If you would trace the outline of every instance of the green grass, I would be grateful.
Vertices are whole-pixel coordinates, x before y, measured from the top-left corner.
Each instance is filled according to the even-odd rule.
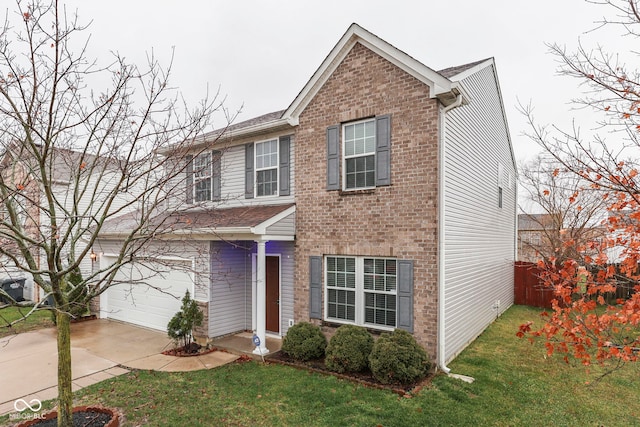
[[[0,338],[10,335],[23,332],[54,326],[50,310],[38,310],[32,314],[23,321],[17,323],[10,327],[6,326],[16,320],[21,318],[29,312],[31,308],[29,307],[24,308],[14,307],[7,307],[0,309]]]
[[[470,384],[442,375],[436,376],[431,383],[411,398],[401,397],[389,391],[371,389],[342,380],[278,365],[264,365],[254,362],[228,365],[214,370],[185,373],[169,373],[138,371],[91,386],[76,393],[76,404],[98,403],[123,409],[128,425],[173,426],[275,426],[550,426],[628,426],[640,424],[640,388],[637,383],[640,371],[638,365],[629,365],[620,371],[595,381],[602,372],[597,369],[587,373],[583,367],[568,365],[556,358],[544,358],[545,352],[540,342],[532,345],[515,337],[518,325],[527,320],[536,320],[539,310],[517,306],[506,313],[449,365],[453,372],[474,377],[476,382]]]

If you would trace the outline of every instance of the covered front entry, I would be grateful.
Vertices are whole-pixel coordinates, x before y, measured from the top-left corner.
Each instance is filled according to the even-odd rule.
[[[280,334],[280,257],[266,255],[266,330],[273,333]]]

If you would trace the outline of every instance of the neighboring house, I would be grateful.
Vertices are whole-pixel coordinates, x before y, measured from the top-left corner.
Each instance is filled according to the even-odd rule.
[[[187,167],[185,194],[166,211],[175,223],[174,237],[189,235],[189,243],[165,239],[155,242],[166,249],[162,262],[174,262],[177,267],[195,266],[194,274],[177,269],[153,280],[153,285],[181,296],[186,288],[192,291],[208,319],[199,333],[211,338],[254,329],[263,342],[256,352],[266,352],[265,333],[283,337],[292,324],[309,320],[329,330],[343,324],[361,325],[378,332],[400,328],[410,331],[442,368],[513,303],[513,264],[516,254],[516,169],[494,61],[488,59],[437,72],[353,23],[288,108],[233,125],[222,134],[215,132],[203,136],[197,150],[208,149],[192,158]],[[169,298],[157,292],[151,297],[133,289],[114,287],[101,297],[101,315],[163,330],[172,315]],[[109,262],[118,244],[119,230],[115,227],[106,230],[99,243],[100,262]],[[121,280],[142,274],[133,268],[120,271]]]
[[[621,211],[609,211],[607,216],[606,233],[605,237],[607,244],[605,252],[609,263],[614,264],[619,264],[626,258],[634,253],[634,245],[629,243],[636,239],[638,226],[637,225],[637,214],[629,210],[623,210]]]
[[[518,260],[525,262],[537,262],[541,257],[541,251],[544,253],[553,253],[552,245],[545,231],[553,226],[553,217],[549,214],[518,214]]]
[[[54,148],[49,157],[50,163],[47,167],[52,194],[55,201],[60,235],[67,230],[67,220],[72,215],[76,216],[76,221],[86,227],[91,225],[92,218],[98,214],[101,208],[101,192],[107,191],[113,187],[109,163],[93,156],[66,149]],[[34,242],[48,242],[51,237],[49,206],[43,187],[39,165],[35,163],[32,154],[22,152],[19,143],[8,147],[0,162],[0,171],[7,186],[11,191],[5,200],[0,194],[0,230],[9,226],[11,222],[6,209],[6,203],[15,203],[18,208],[19,222],[26,236]],[[24,299],[39,301],[44,296],[42,291],[38,292],[31,275],[15,265],[8,256],[0,259],[0,283],[7,279],[25,279]],[[0,243],[21,261],[22,257],[15,242],[10,239],[0,237]],[[85,276],[92,272],[91,257],[85,257],[80,264],[81,273]],[[32,250],[38,268],[47,269],[43,251]],[[82,163],[92,163],[95,158],[97,167],[91,172],[81,167]],[[85,241],[81,238],[75,248],[76,254],[88,247]],[[124,204],[117,198],[112,207],[114,212]],[[67,257],[67,253],[62,254]]]
[[[606,235],[606,228],[594,222],[587,222],[576,216],[567,215],[562,213],[555,215],[545,213],[543,214],[518,214],[518,261],[537,263],[540,260],[547,260],[553,257],[560,259],[572,258],[581,262],[585,256],[596,256]]]

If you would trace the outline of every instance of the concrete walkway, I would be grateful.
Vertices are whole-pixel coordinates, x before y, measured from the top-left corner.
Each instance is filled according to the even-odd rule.
[[[200,356],[188,357],[165,356],[159,353],[172,347],[172,343],[165,333],[109,320],[92,320],[73,324],[71,342],[73,389],[75,391],[104,380],[129,372],[128,368],[174,372],[210,369],[236,360],[238,355],[217,351]],[[15,412],[14,403],[17,399],[23,399],[29,403],[32,399],[47,400],[57,397],[57,353],[55,329],[49,328],[31,332],[0,338],[0,415]]]

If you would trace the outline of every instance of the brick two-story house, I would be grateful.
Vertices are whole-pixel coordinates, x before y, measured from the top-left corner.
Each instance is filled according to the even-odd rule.
[[[357,324],[378,332],[400,328],[410,331],[442,368],[513,302],[513,266],[516,249],[516,169],[494,61],[488,59],[437,72],[353,23],[288,108],[233,125],[223,133],[204,135],[194,150],[207,150],[193,157],[186,170],[185,196],[167,212],[183,219],[176,222],[175,236],[189,235],[189,243],[165,240],[167,259],[196,267],[194,275],[185,272],[166,274],[161,285],[179,294],[190,288],[208,317],[201,334],[213,337],[254,329],[263,342],[257,352],[266,352],[265,333],[283,337],[293,323],[310,320],[330,330],[342,324]],[[101,299],[103,315],[162,329],[173,313],[162,310],[160,299],[135,306],[127,301],[127,293],[114,288]],[[115,229],[100,241],[101,262],[108,262],[110,241],[118,238]]]

